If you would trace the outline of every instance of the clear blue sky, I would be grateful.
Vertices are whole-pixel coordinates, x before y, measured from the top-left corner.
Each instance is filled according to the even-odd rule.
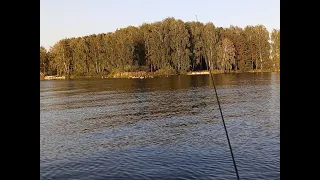
[[[40,0],[40,45],[42,45],[47,49],[61,39],[68,37],[76,37],[101,33],[112,32],[119,28],[123,28],[131,25],[138,26],[145,22],[151,22],[160,21],[167,17],[172,17],[185,21],[196,21],[196,14],[200,22],[213,22],[215,26],[222,27],[228,27],[231,25],[236,25],[243,28],[247,25],[254,25],[261,24],[267,27],[269,31],[280,28],[280,0]]]

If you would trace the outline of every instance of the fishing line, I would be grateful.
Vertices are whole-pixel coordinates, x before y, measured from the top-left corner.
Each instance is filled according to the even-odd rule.
[[[205,58],[207,69],[208,70],[210,74],[210,75],[214,89],[216,98],[218,103],[219,109],[221,116],[223,124],[227,139],[228,143],[228,144],[232,158],[236,174],[237,178],[237,180],[241,180],[240,179],[237,168],[233,153],[229,137],[227,129],[225,123],[222,111],[220,104],[220,103],[217,92],[216,87],[211,69],[209,70],[209,69],[208,65],[209,66],[207,58],[208,56]],[[207,52],[204,43],[202,35],[202,30],[200,35],[202,42],[202,44],[205,50],[205,54],[207,55]],[[198,23],[197,14],[196,16],[197,21]]]
[[[208,65],[207,63],[207,68],[210,74],[211,78],[215,93],[219,108],[223,124],[227,139],[229,147],[233,162],[236,174],[238,180],[240,180],[236,164],[233,153],[231,145],[229,138],[227,129],[225,123],[222,111],[220,104],[220,103],[217,92],[216,87],[211,70],[208,69]]]

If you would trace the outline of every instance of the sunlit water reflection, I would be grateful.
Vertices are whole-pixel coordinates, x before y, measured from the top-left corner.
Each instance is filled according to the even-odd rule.
[[[236,178],[219,111],[209,77],[205,75],[198,76],[175,76],[164,78],[142,79],[65,80],[40,81],[40,179],[170,179],[232,179]],[[235,74],[214,75],[223,112],[241,179],[280,179],[280,73],[244,73]]]

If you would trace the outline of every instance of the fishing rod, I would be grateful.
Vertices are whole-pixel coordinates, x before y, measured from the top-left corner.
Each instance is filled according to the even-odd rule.
[[[209,66],[207,57],[205,59],[208,72],[209,71],[212,82],[214,88],[215,94],[219,108],[219,109],[223,124],[227,139],[228,143],[228,144],[230,151],[232,157],[233,163],[235,170],[237,178],[237,180],[241,180],[240,179],[237,168],[233,153],[229,137],[228,133],[224,119],[222,111],[220,104],[219,98],[217,93],[216,86],[214,80],[213,75],[211,71],[208,66]],[[201,39],[203,43],[203,38],[201,34]],[[197,14],[196,16],[197,21],[198,23]],[[205,52],[207,55],[207,52],[205,48]]]
[[[240,180],[236,164],[233,153],[230,141],[228,134],[228,133],[224,119],[222,111],[219,100],[216,88],[216,86],[210,69],[209,71],[213,85],[215,93],[215,94],[218,104],[221,116],[223,124],[227,139],[229,147],[233,162],[236,174],[238,180]]]

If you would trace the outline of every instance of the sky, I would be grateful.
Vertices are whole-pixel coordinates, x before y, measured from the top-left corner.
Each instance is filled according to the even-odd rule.
[[[280,29],[280,0],[40,0],[40,45],[48,49],[61,39],[67,38],[84,36],[94,34],[113,32],[117,29],[124,28],[131,25],[138,26],[144,23],[151,23],[156,21],[160,21],[168,17],[172,17],[183,20],[185,22],[198,20],[204,23],[211,22],[217,27],[228,27],[231,25],[238,26],[243,28],[248,25],[256,25],[261,24],[265,26],[270,32],[274,29]]]

